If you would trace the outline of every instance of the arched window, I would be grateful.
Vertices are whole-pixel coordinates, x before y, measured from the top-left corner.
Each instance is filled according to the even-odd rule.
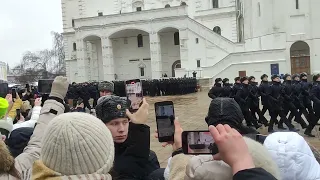
[[[73,43],[73,51],[76,51],[77,50],[76,45],[76,43]]]
[[[139,34],[137,37],[138,47],[143,47],[143,38],[142,34]]]
[[[212,0],[213,9],[214,8],[219,8],[219,0]]]
[[[179,32],[175,32],[174,35],[174,45],[180,45],[180,41]]]
[[[165,8],[170,8],[171,7],[168,3],[167,5],[166,3]]]
[[[218,26],[217,26],[213,28],[213,31],[218,34],[221,35],[221,28]]]
[[[181,2],[181,6],[186,6],[187,5],[186,2]]]

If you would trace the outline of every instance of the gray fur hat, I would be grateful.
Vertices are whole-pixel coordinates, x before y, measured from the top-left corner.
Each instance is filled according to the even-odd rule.
[[[104,122],[102,123],[107,123],[111,121],[112,120],[119,118],[127,118],[126,111],[127,108],[128,110],[128,107],[126,99],[116,96],[112,95],[108,95],[100,98],[99,99],[96,108],[95,107],[96,113],[96,117],[102,120]]]
[[[114,91],[114,86],[113,82],[104,81],[106,82],[102,82],[98,84],[98,90],[101,91],[108,91],[113,93]]]

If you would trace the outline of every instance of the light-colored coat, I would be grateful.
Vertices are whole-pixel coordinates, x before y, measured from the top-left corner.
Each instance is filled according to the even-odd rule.
[[[40,158],[41,144],[42,137],[47,126],[50,121],[56,116],[60,114],[64,113],[65,107],[64,109],[64,105],[54,100],[47,100],[44,104],[43,108],[41,110],[40,116],[32,136],[27,146],[24,150],[22,154],[15,158],[15,167],[20,174],[20,175],[23,180],[23,176],[24,172],[31,168],[32,168],[33,163]],[[15,180],[18,179],[8,174],[1,174],[0,176],[0,180]],[[51,109],[57,112],[57,114],[54,114],[50,112]]]

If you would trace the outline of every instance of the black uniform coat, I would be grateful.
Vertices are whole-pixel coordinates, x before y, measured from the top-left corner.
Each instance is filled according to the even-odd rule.
[[[269,88],[269,82],[267,81],[261,81],[261,83],[259,87],[259,93],[260,91],[262,105],[267,106],[268,106],[269,100],[268,102],[268,97],[267,93]]]
[[[250,107],[251,103],[250,92],[249,85],[247,84],[243,84],[240,89],[241,90],[238,90],[235,96],[235,100],[237,101],[241,108],[242,109],[248,109]]]
[[[219,98],[217,97],[222,97],[223,93],[223,88],[222,88],[220,83],[216,83],[210,90],[208,94],[208,96],[212,99]]]
[[[118,144],[115,143],[115,154],[114,165],[113,169],[111,173],[113,179],[144,179],[148,176],[149,172],[146,171],[149,162],[150,144],[150,127],[146,125],[130,123],[129,128],[128,139],[124,143]]]
[[[320,82],[315,82],[315,83],[312,88],[310,92],[310,95],[313,102],[314,110],[317,113],[315,114],[320,114]]]
[[[276,180],[276,178],[274,177],[269,173],[263,169],[261,168],[253,168],[251,169],[243,170],[238,172],[234,175],[233,180]]]

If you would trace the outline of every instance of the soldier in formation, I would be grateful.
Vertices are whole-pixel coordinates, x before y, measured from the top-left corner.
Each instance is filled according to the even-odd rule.
[[[233,80],[236,82],[232,85],[227,78],[223,79],[219,78],[215,79],[214,85],[209,92],[208,96],[213,99],[220,97],[225,97],[234,98],[240,107],[247,125],[259,128],[262,124],[267,127],[269,132],[274,132],[274,125],[277,125],[279,130],[284,130],[288,129],[295,132],[300,130],[292,125],[292,120],[300,124],[302,129],[305,129],[304,134],[311,137],[316,137],[311,133],[313,129],[317,124],[320,117],[320,74],[313,75],[313,82],[308,82],[306,73],[291,75],[286,73],[283,77],[283,83],[278,75],[271,75],[271,81],[267,81],[269,77],[264,73],[261,77],[261,82],[259,86],[254,77],[237,77]],[[264,116],[267,110],[271,118],[269,121]]]

